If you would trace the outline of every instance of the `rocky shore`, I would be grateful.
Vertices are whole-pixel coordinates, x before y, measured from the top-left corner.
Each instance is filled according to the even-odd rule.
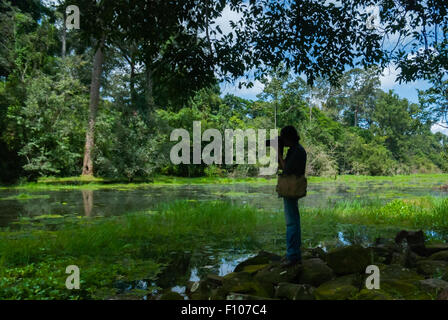
[[[196,300],[243,300],[276,299],[299,300],[343,300],[347,299],[362,300],[392,300],[396,299],[415,300],[437,299],[448,300],[448,244],[426,245],[423,231],[400,231],[393,240],[378,238],[372,246],[366,248],[356,245],[341,247],[325,252],[320,248],[304,249],[302,264],[286,268],[281,266],[281,257],[275,254],[263,251],[238,265],[233,272],[222,277],[211,273],[199,281],[190,283],[186,291],[189,299]],[[376,265],[379,269],[379,289],[367,289],[366,280],[370,274],[365,272],[368,265]],[[167,292],[158,297],[162,299],[184,299],[178,293]]]

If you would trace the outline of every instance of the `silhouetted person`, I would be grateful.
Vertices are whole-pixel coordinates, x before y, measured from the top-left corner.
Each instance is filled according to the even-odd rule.
[[[300,176],[305,174],[307,155],[305,149],[299,143],[300,138],[296,130],[293,126],[286,126],[280,131],[279,148],[279,167],[283,170],[283,174]],[[284,198],[284,206],[286,226],[286,239],[287,249],[286,258],[282,264],[284,266],[291,266],[301,262],[301,232],[300,217],[298,207],[298,198]],[[285,160],[283,159],[283,147],[289,147]]]

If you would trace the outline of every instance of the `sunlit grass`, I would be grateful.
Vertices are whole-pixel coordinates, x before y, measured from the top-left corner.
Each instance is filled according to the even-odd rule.
[[[262,249],[282,253],[284,249],[285,222],[283,212],[271,212],[246,206],[237,206],[223,201],[190,201],[186,200],[161,205],[155,210],[105,218],[90,218],[41,216],[39,220],[59,221],[56,229],[46,228],[44,223],[38,228],[27,229],[27,223],[17,230],[5,228],[0,232],[0,276],[9,289],[0,289],[0,298],[9,298],[4,296],[9,294],[15,297],[31,297],[38,298],[54,292],[53,298],[96,298],[96,291],[83,291],[78,295],[68,296],[58,282],[56,290],[49,279],[55,267],[53,278],[65,276],[60,269],[65,264],[79,264],[87,273],[87,288],[108,288],[109,292],[113,292],[113,283],[118,279],[156,278],[157,274],[170,259],[173,253],[194,252],[206,246],[218,249],[235,249],[256,251]],[[303,243],[305,247],[336,241],[341,230],[352,238],[365,237],[368,230],[370,237],[383,235],[381,230],[418,229],[437,231],[448,231],[448,199],[429,197],[395,200],[385,204],[378,200],[339,201],[332,208],[300,208]],[[28,277],[39,279],[42,290],[35,294],[27,290],[32,281]],[[13,291],[13,286],[25,286],[20,290]],[[40,270],[51,270],[44,274]],[[101,274],[110,270],[111,274]],[[34,221],[25,221],[32,225]],[[17,274],[22,274],[22,278],[18,278]]]
[[[248,184],[267,184],[272,185],[276,184],[276,177],[249,177],[241,178],[219,177],[195,177],[191,178],[185,177],[161,176],[156,176],[150,179],[138,179],[132,182],[128,182],[122,179],[110,179],[98,177],[86,176],[88,177],[81,176],[77,177],[66,177],[62,178],[54,177],[49,177],[39,178],[37,182],[28,182],[10,186],[6,186],[0,187],[0,189],[22,189],[31,191],[44,190],[71,190],[84,189],[88,190],[107,189],[115,189],[126,190],[149,187],[176,186],[206,184],[228,185],[241,183]],[[308,177],[309,184],[323,184],[327,183],[348,185],[355,193],[358,186],[363,186],[367,183],[373,183],[375,187],[380,188],[382,184],[392,187],[423,187],[431,189],[448,183],[448,174],[414,174],[410,175],[382,176],[366,176],[344,175],[329,177]]]

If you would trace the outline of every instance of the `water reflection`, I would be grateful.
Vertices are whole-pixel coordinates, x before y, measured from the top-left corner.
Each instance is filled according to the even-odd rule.
[[[119,189],[79,190],[45,191],[29,192],[33,195],[47,195],[46,199],[42,198],[25,200],[0,200],[0,227],[5,226],[16,219],[19,215],[29,217],[46,214],[56,214],[61,215],[70,214],[90,216],[104,216],[119,215],[131,212],[150,210],[161,203],[177,200],[195,200],[199,201],[212,200],[225,200],[237,204],[247,204],[255,207],[273,211],[282,211],[283,207],[281,200],[276,194],[274,185],[244,184],[222,185],[213,185],[154,186],[142,188],[117,190]],[[415,197],[427,195],[441,197],[446,195],[439,190],[421,186],[409,186],[397,187],[389,184],[371,183],[358,184],[355,189],[341,183],[332,182],[323,184],[310,184],[307,197],[299,201],[302,206],[315,207],[328,207],[341,200],[360,200],[378,199],[385,201],[395,198]],[[0,199],[19,195],[22,191],[5,189],[0,191]]]
[[[82,190],[82,196],[83,200],[84,212],[85,216],[90,217],[92,213],[93,203],[93,190]]]

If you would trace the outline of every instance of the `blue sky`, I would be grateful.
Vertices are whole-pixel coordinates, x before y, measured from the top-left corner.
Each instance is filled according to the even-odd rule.
[[[381,89],[385,91],[392,90],[402,98],[406,98],[411,102],[418,103],[418,96],[417,89],[424,90],[429,88],[429,82],[422,80],[400,84],[395,81],[397,73],[393,68],[388,68],[384,70],[383,74],[380,78],[381,82]],[[259,82],[257,80],[252,88],[245,88],[239,89],[237,84],[221,83],[221,89],[222,95],[229,93],[250,100],[257,100],[257,95],[263,91],[263,85]],[[432,127],[432,132],[441,132],[448,135],[448,130],[436,125]]]
[[[405,98],[414,103],[418,103],[418,89],[423,90],[429,88],[429,82],[422,80],[400,84],[396,82],[396,77],[398,72],[393,66],[384,69],[381,78],[380,76],[382,90],[387,91],[392,90],[402,98]],[[263,91],[263,85],[259,82],[257,80],[252,88],[246,88],[238,89],[238,83],[233,84],[227,83],[220,83],[222,95],[229,93],[250,100],[257,100],[257,95]],[[215,21],[221,28],[224,34],[231,31],[229,21],[238,21],[241,17],[241,15],[230,10],[227,6],[223,12],[222,16]],[[439,131],[448,135],[448,129],[445,129],[435,124],[432,128],[433,133]]]

